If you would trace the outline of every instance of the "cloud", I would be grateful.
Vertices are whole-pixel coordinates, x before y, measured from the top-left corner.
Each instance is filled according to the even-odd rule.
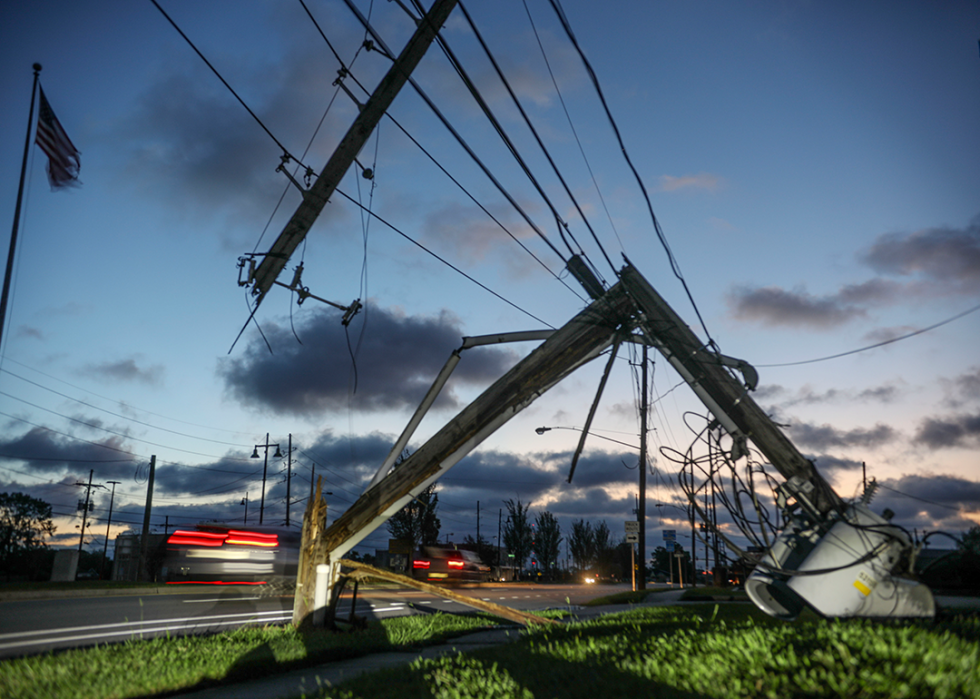
[[[758,400],[772,400],[782,397],[778,402],[779,409],[783,409],[797,405],[806,405],[829,404],[859,401],[863,402],[892,403],[900,396],[901,391],[898,386],[886,384],[861,390],[831,388],[823,392],[816,392],[809,386],[804,386],[797,390],[795,395],[789,395],[788,390],[780,386],[764,386],[754,392],[754,397]]]
[[[980,216],[976,216],[965,228],[936,227],[923,229],[909,234],[893,233],[880,235],[866,252],[861,257],[862,261],[879,273],[926,280],[937,283],[955,292],[975,294],[980,288]]]
[[[957,448],[971,448],[980,446],[980,413],[952,415],[944,418],[929,418],[921,423],[913,440],[916,443],[934,449]]]
[[[662,175],[660,178],[660,186],[661,190],[670,192],[685,189],[690,189],[705,190],[710,192],[714,192],[725,183],[723,179],[714,174],[701,172],[695,175],[686,175],[680,176]]]
[[[904,301],[912,294],[916,297],[957,293],[975,295],[980,289],[980,215],[962,230],[943,227],[925,229],[911,234],[888,233],[878,236],[870,248],[859,255],[858,260],[882,276],[854,284],[843,285],[835,293],[818,296],[810,295],[802,286],[791,291],[777,286],[757,287],[743,285],[735,287],[727,294],[727,302],[736,318],[768,325],[826,329],[838,327],[857,318],[867,317],[869,308]],[[865,337],[872,342],[884,342],[916,330],[918,328],[897,327],[874,330]],[[901,280],[885,278],[897,275]]]
[[[28,470],[41,474],[63,473],[66,469],[87,470],[97,463],[100,470],[114,477],[132,474],[132,462],[138,457],[131,456],[129,445],[123,437],[113,436],[97,441],[84,441],[61,435],[40,427],[34,427],[21,435],[0,439],[0,460],[23,462]]]
[[[826,424],[819,426],[801,422],[792,424],[788,429],[794,443],[801,448],[808,448],[821,451],[836,447],[854,447],[873,448],[881,446],[897,439],[898,435],[894,429],[889,426],[880,423],[869,429],[857,428],[850,430],[841,430]]]
[[[417,406],[453,349],[459,348],[463,333],[458,319],[447,311],[433,317],[409,316],[370,305],[358,318],[365,324],[364,335],[356,341],[358,348],[353,369],[349,362],[337,362],[336,357],[350,357],[347,334],[340,323],[340,311],[316,309],[295,328],[303,344],[298,343],[288,325],[265,325],[262,329],[276,353],[270,355],[262,339],[254,338],[246,348],[243,357],[221,361],[218,370],[229,396],[243,405],[258,409],[311,417],[330,411],[346,411],[351,404],[357,410],[368,412]],[[436,405],[450,408],[459,404],[454,388],[466,385],[485,386],[500,377],[517,358],[513,353],[496,348],[469,349]],[[352,337],[359,332],[352,326],[350,330]]]
[[[940,379],[947,394],[945,404],[952,408],[958,408],[965,404],[980,401],[980,367],[975,367],[953,379]]]
[[[147,385],[160,385],[164,372],[163,365],[154,365],[147,367],[140,367],[134,359],[126,359],[113,362],[106,362],[99,364],[90,364],[85,367],[84,372],[97,378],[118,381],[141,383]]]
[[[910,529],[914,527],[929,530],[944,530],[950,533],[967,530],[976,524],[964,514],[980,512],[980,483],[957,476],[945,474],[913,474],[894,479],[881,479],[881,485],[872,504],[873,510],[882,511],[887,507],[895,513],[895,522]],[[954,544],[948,540],[932,538],[932,544],[938,548],[954,548]]]
[[[751,288],[743,286],[734,289],[727,294],[727,302],[735,317],[741,320],[756,321],[771,326],[788,326],[821,329],[833,328],[866,315],[865,311],[849,302],[841,295],[817,298],[800,289],[790,292],[778,287]]]

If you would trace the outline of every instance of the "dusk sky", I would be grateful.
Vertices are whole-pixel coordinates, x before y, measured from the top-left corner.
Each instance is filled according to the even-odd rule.
[[[211,520],[231,522],[258,522],[263,462],[248,457],[267,436],[284,451],[292,434],[295,501],[308,493],[312,469],[326,478],[331,522],[361,494],[449,354],[465,336],[562,327],[588,299],[551,250],[411,88],[406,86],[279,279],[288,285],[300,260],[309,292],[344,306],[359,298],[365,307],[345,329],[338,309],[273,288],[236,344],[250,313],[248,290],[238,285],[238,257],[268,250],[301,198],[278,168],[283,147],[318,173],[358,112],[350,96],[334,84],[339,67],[330,46],[352,70],[344,85],[362,103],[391,63],[381,52],[363,50],[364,28],[341,0],[305,0],[329,45],[299,2],[159,0],[161,6],[262,122],[260,126],[151,2],[120,1],[0,4],[0,219],[6,222],[0,246],[8,249],[36,61],[50,106],[81,153],[80,187],[51,192],[41,149],[31,145],[11,297],[0,353],[0,492],[24,492],[53,504],[60,545],[78,545],[80,481],[117,482],[112,536],[141,525],[150,455],[157,455],[153,530]],[[554,211],[610,286],[625,254],[704,340],[700,317],[723,353],[753,363],[762,378],[755,397],[844,499],[860,496],[862,467],[883,485],[871,505],[910,530],[960,533],[980,522],[980,8],[976,2],[612,2],[562,1],[567,21],[591,66],[697,310],[675,274],[589,74],[548,0],[504,0],[464,5],[575,198],[569,196],[501,82],[459,6],[441,33],[546,194],[524,174],[438,45],[431,48],[413,77],[552,246],[565,250]],[[606,362],[603,356],[532,404],[438,482],[443,536],[457,542],[478,531],[492,543],[504,499],[516,499],[556,515],[567,538],[573,519],[604,520],[618,539],[637,492],[637,450],[638,432],[635,355],[617,361],[572,484],[566,483],[570,459]],[[689,548],[677,465],[660,450],[687,451],[706,410],[660,356],[653,356],[653,407],[647,503],[648,552],[673,528]],[[448,388],[409,446],[414,449],[535,346],[524,343],[467,351]],[[415,27],[398,3],[352,0],[396,55]],[[285,462],[271,453],[264,522],[285,520]],[[109,489],[97,489],[90,547],[102,551]],[[365,554],[388,545],[384,526],[357,548]]]

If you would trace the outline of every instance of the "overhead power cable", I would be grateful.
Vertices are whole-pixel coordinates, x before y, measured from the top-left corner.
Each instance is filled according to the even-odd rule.
[[[980,304],[951,317],[922,329],[894,338],[860,348],[824,357],[813,359],[787,363],[767,364],[760,364],[755,366],[765,368],[794,366],[825,361],[842,357],[866,351],[880,347],[903,340],[928,332],[980,310]]]
[[[245,445],[196,436],[161,427],[99,407],[55,390],[4,369],[0,369],[1,371],[32,385],[66,399],[95,410],[101,411],[118,418],[183,437],[234,447],[246,448]]]
[[[612,263],[577,200],[533,124],[496,60],[464,5],[460,1],[459,6],[470,27],[494,68],[497,74],[549,163],[565,191],[609,266],[615,273],[615,268]],[[556,212],[556,219],[567,228],[567,224],[560,220]],[[569,231],[569,234],[582,251],[581,247]]]
[[[156,0],[150,0],[153,4],[209,68],[238,101],[288,158],[301,164],[282,144],[245,102],[196,46],[191,40],[180,28],[176,23],[163,9]]]
[[[478,286],[504,302],[538,322],[552,329],[552,325],[532,314],[479,281],[409,236],[373,211],[367,210],[367,213],[416,246]],[[335,191],[352,203],[364,209],[360,203],[338,188]]]
[[[500,192],[542,240],[563,263],[567,262],[561,253],[497,179],[489,170],[436,106],[432,100],[410,75],[407,80],[431,110],[489,179]],[[344,1],[387,54],[392,55],[390,50],[382,39],[354,5],[351,0]]]
[[[2,361],[11,362],[29,370],[65,385],[93,396],[115,403],[124,404],[124,401],[99,394],[71,383],[18,361],[8,356],[4,356]],[[248,436],[247,433],[190,422],[178,419],[127,404],[130,407],[141,412],[178,423],[210,430],[232,434]],[[0,368],[0,372],[11,373],[4,369]]]
[[[680,281],[710,344],[716,346],[710,334],[670,247],[665,235],[654,212],[651,201],[643,181],[631,160],[615,120],[602,91],[598,78],[579,44],[560,4],[559,0],[550,0],[551,5],[555,11],[568,37],[583,63],[599,98],[623,155],[640,189],[648,209],[654,228],[659,240],[667,255],[672,271],[676,278]]]
[[[608,207],[600,189],[596,178],[572,119],[552,69],[526,0],[524,0],[524,6],[534,34],[553,85],[579,150],[582,156],[598,196],[614,234],[619,244],[621,250],[625,251],[623,245]]]

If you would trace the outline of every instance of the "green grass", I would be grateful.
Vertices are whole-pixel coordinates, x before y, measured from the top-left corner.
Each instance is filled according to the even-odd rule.
[[[932,622],[824,620],[808,613],[792,624],[773,620],[751,605],[691,604],[680,606],[643,607],[556,627],[533,627],[512,643],[366,675],[319,695],[324,699],[387,699],[391,697],[431,697],[435,699],[563,697],[569,699],[620,699],[624,696],[681,698],[744,697],[976,698],[980,694],[980,615],[965,615]],[[138,641],[0,662],[0,697],[93,699],[149,696],[201,689],[221,683],[247,680],[310,665],[396,649],[406,650],[440,642],[497,623],[489,617],[438,614],[383,620],[349,633],[301,633],[290,627],[250,628],[213,636]]]
[[[707,586],[709,587],[686,588],[680,599],[683,601],[689,600],[694,601],[712,600],[717,601],[749,601],[747,593],[742,590],[735,590],[730,588]]]
[[[380,652],[409,649],[442,642],[479,629],[499,625],[497,620],[481,615],[434,615],[393,618],[369,624],[366,629],[340,633],[319,631],[304,634],[291,627],[253,627],[210,636],[167,638],[129,642],[2,661],[0,665],[0,697],[26,699],[108,699],[143,696],[208,687],[216,684],[247,680],[302,667]]]
[[[980,618],[966,617],[937,624],[908,622],[830,621],[812,617],[790,624],[772,620],[748,605],[703,605],[676,607],[646,607],[554,629],[536,628],[516,643],[428,661],[365,676],[317,695],[323,699],[380,699],[394,696],[442,699],[486,699],[505,698],[620,699],[625,696],[669,698],[740,697],[849,697],[892,699],[930,697],[948,699],[980,696]]]
[[[582,604],[587,607],[624,604],[638,604],[643,602],[649,594],[655,594],[670,591],[672,588],[657,588],[648,590],[632,591],[626,591],[596,598]]]

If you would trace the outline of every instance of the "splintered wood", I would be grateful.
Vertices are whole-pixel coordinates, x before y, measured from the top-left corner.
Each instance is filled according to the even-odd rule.
[[[351,568],[353,571],[345,574],[352,578],[378,578],[430,593],[517,623],[523,624],[560,625],[557,621],[464,595],[447,588],[416,580],[412,578],[386,570],[377,568],[361,562],[343,559],[339,562],[346,568]]]
[[[327,558],[323,538],[327,515],[327,504],[322,495],[322,477],[318,476],[314,492],[311,496],[304,513],[301,545],[299,555],[292,624],[298,628],[313,611],[317,564],[327,563]]]

